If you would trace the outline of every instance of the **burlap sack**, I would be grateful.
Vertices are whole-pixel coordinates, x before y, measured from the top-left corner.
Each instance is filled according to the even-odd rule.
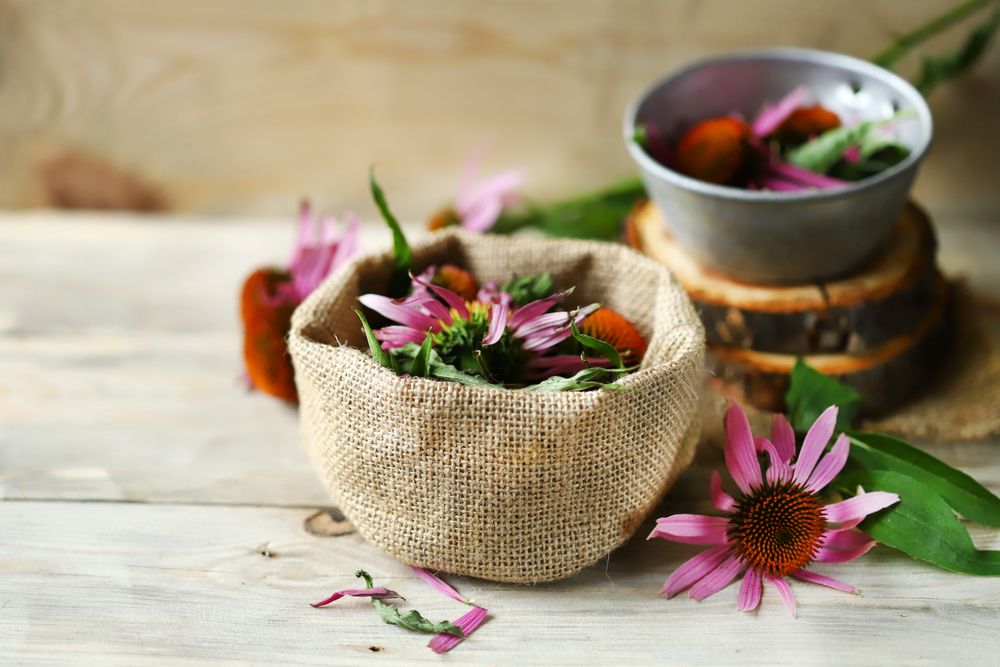
[[[576,285],[573,304],[598,301],[618,310],[635,323],[650,344],[640,370],[621,380],[628,392],[539,393],[465,386],[443,381],[399,376],[371,361],[354,308],[360,293],[385,291],[390,273],[390,253],[363,256],[331,277],[294,313],[290,343],[301,405],[300,416],[305,447],[335,501],[366,539],[405,563],[498,581],[533,582],[564,578],[603,557],[632,534],[692,457],[701,423],[696,418],[704,344],[704,331],[686,295],[663,267],[624,247],[611,244],[473,235],[452,231],[436,234],[413,248],[417,268],[446,261],[464,266],[482,281],[548,271],[559,286]]]

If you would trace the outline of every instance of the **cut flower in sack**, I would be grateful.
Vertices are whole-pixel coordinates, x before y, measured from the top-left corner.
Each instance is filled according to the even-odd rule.
[[[361,304],[390,323],[372,330],[365,315],[359,310],[373,359],[399,373],[475,385],[524,388],[531,390],[582,390],[602,387],[617,388],[613,383],[640,362],[647,346],[638,330],[623,316],[596,303],[567,308],[564,304],[573,292],[572,286],[558,292],[549,275],[513,276],[502,284],[490,281],[478,287],[473,275],[454,265],[430,266],[417,275],[410,270],[408,247],[377,186],[373,182],[373,193],[396,238],[396,268],[408,272],[409,284],[402,297],[371,293],[358,297]]]

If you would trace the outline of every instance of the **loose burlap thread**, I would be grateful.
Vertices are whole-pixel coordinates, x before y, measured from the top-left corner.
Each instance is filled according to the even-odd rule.
[[[304,446],[335,502],[369,541],[407,564],[499,581],[526,583],[561,579],[593,563],[628,539],[692,458],[700,430],[697,409],[705,335],[689,299],[665,268],[625,247],[589,242],[470,235],[457,230],[436,234],[413,247],[416,268],[448,262],[464,266],[482,281],[549,271],[558,286],[577,286],[569,305],[598,301],[618,310],[636,325],[650,344],[640,369],[619,381],[628,391],[540,393],[466,386],[437,380],[397,376],[370,359],[354,308],[361,293],[385,291],[393,264],[390,252],[361,257],[325,281],[294,314],[289,344],[296,371]]]

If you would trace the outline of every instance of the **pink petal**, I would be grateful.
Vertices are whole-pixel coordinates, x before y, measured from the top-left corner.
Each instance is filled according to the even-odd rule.
[[[743,493],[749,493],[752,489],[760,486],[762,482],[760,467],[757,458],[753,438],[746,415],[738,404],[734,403],[729,408],[726,415],[725,450],[725,459],[732,478]]]
[[[423,343],[426,337],[426,332],[411,327],[399,326],[386,326],[373,332],[377,339],[383,342],[383,348],[392,348],[401,347],[409,343]]]
[[[490,322],[489,329],[482,342],[482,346],[487,346],[492,345],[498,342],[502,336],[506,328],[508,313],[508,307],[503,303],[490,306]]]
[[[486,179],[467,192],[460,202],[456,201],[456,211],[461,216],[465,212],[478,207],[487,202],[495,202],[500,203],[514,199],[510,195],[522,187],[524,179],[520,171],[516,170],[509,170],[494,175]]]
[[[760,189],[766,189],[775,192],[801,192],[811,189],[807,185],[784,178],[773,176],[761,175],[756,182]]]
[[[830,451],[821,460],[814,470],[806,485],[806,489],[813,493],[817,493],[824,488],[840,473],[847,461],[850,445],[850,440],[846,434],[841,433]]]
[[[690,514],[678,514],[658,519],[656,526],[647,539],[658,537],[681,543],[722,545],[727,543],[727,531],[729,524],[726,518],[720,517]]]
[[[788,583],[783,578],[767,575],[767,579],[773,584],[791,615],[794,619],[796,616],[796,602],[795,597]]]
[[[815,421],[807,433],[795,464],[794,482],[805,485],[832,435],[836,425],[838,407],[834,405],[827,408]]]
[[[794,164],[782,162],[771,162],[767,168],[768,172],[781,179],[819,189],[833,189],[848,186],[849,182],[805,169]]]
[[[454,322],[454,318],[449,308],[442,304],[436,299],[429,295],[424,299],[419,304],[423,311],[444,324],[451,326]]]
[[[835,523],[847,522],[862,519],[875,512],[899,502],[899,496],[894,493],[878,491],[863,494],[825,506],[822,510],[828,522]]]
[[[792,477],[792,468],[782,459],[782,455],[778,453],[777,448],[768,440],[762,439],[762,449],[769,455],[770,463],[766,473],[766,478],[769,483],[775,484],[789,481]]]
[[[800,570],[789,575],[799,580],[825,586],[838,590],[857,595],[859,593],[858,589],[850,585],[830,577],[807,570]]]
[[[352,212],[348,212],[345,216],[347,226],[337,245],[330,269],[331,273],[337,270],[346,263],[356,253],[360,246],[361,223],[357,216]]]
[[[794,431],[784,414],[776,413],[772,417],[772,423],[771,440],[782,459],[786,464],[790,464],[795,454],[796,448],[795,436]]]
[[[752,127],[753,134],[761,138],[768,136],[780,126],[802,103],[807,96],[809,91],[805,85],[800,85],[785,96],[774,105],[765,105],[754,121]]]
[[[433,271],[431,271],[429,276],[425,274],[416,276],[411,273],[410,276],[413,283],[432,291],[446,302],[450,308],[454,309],[462,319],[468,319],[469,313],[464,299],[456,293],[446,288],[432,283]]]
[[[461,215],[461,225],[465,230],[478,233],[482,233],[487,231],[494,226],[502,211],[503,207],[500,199],[492,199],[479,202],[468,210],[464,215]]]
[[[712,504],[718,509],[725,512],[730,512],[735,508],[736,504],[735,500],[727,493],[722,488],[721,476],[717,471],[713,471],[710,478],[710,496]]]
[[[434,652],[439,654],[447,652],[456,646],[475,631],[486,619],[488,613],[486,609],[476,606],[453,623],[463,631],[463,637],[459,637],[446,633],[438,633],[431,640],[428,645]]]
[[[821,538],[819,546],[834,549],[853,549],[868,543],[871,539],[862,532],[855,530],[846,530],[842,531],[826,531]]]
[[[357,597],[363,597],[383,599],[398,598],[402,597],[394,591],[381,587],[364,589],[348,589],[335,592],[328,597],[321,601],[316,603],[311,603],[312,607],[319,608],[327,605],[346,596]]]
[[[524,323],[514,331],[516,336],[523,338],[529,335],[549,328],[558,329],[568,325],[572,319],[571,314],[565,311],[555,311],[540,315]]]
[[[426,583],[439,592],[457,601],[468,604],[469,600],[463,596],[452,586],[436,575],[423,568],[411,566],[411,570]]]
[[[554,366],[573,363],[574,361],[582,363],[581,355],[553,355],[549,356],[538,356],[530,358],[524,364],[530,368],[547,368]]]
[[[713,571],[726,557],[730,552],[729,546],[723,545],[709,548],[688,560],[675,570],[666,581],[661,592],[669,598],[674,596],[698,582]]]
[[[530,370],[529,375],[535,377],[544,378],[556,375],[574,374],[588,367],[605,367],[610,365],[610,360],[599,357],[590,357],[585,361],[578,355],[551,355],[530,358],[524,365]]]
[[[558,292],[545,298],[536,300],[522,306],[513,311],[509,320],[508,326],[515,329],[532,320],[539,315],[548,311],[552,306],[561,301],[571,294],[574,289],[570,289],[562,292]]]
[[[522,347],[525,351],[542,352],[548,350],[558,344],[572,336],[571,328],[567,327],[548,336],[532,336],[524,340]]]
[[[831,563],[836,563],[847,562],[855,559],[866,553],[877,544],[874,540],[869,540],[861,545],[852,549],[839,550],[820,547],[815,555],[814,560],[818,562]]]
[[[753,568],[749,568],[745,574],[740,589],[738,599],[738,608],[742,611],[750,611],[755,609],[759,606],[762,594],[762,578],[760,572]]]
[[[737,557],[729,555],[721,564],[692,587],[689,593],[689,597],[700,601],[714,594],[727,586],[739,573],[743,566]]]
[[[486,145],[483,141],[475,147],[469,154],[461,169],[459,176],[458,191],[456,198],[456,208],[464,206],[467,196],[474,188],[476,178],[480,169],[481,163],[486,150]]]
[[[365,306],[389,319],[411,327],[425,331],[429,330],[437,332],[441,328],[438,320],[427,315],[412,307],[401,305],[388,297],[375,294],[364,294],[357,299]]]
[[[300,261],[302,251],[310,245],[310,238],[312,235],[312,228],[313,222],[311,205],[308,199],[303,199],[300,205],[298,233],[288,265],[292,267],[296,266]]]

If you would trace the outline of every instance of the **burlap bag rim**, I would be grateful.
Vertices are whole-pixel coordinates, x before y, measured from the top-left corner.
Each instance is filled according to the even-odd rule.
[[[345,293],[383,290],[393,255],[387,251],[358,258],[329,279],[294,313],[290,343],[302,400],[303,434],[306,448],[336,502],[369,541],[407,563],[496,580],[529,582],[561,578],[599,559],[631,535],[693,455],[699,428],[696,409],[703,344],[701,323],[680,287],[662,266],[622,246],[590,242],[484,237],[448,230],[413,246],[417,268],[457,249],[465,254],[486,244],[498,254],[512,254],[529,242],[535,254],[579,255],[581,265],[626,263],[632,273],[643,272],[658,279],[646,289],[656,295],[646,318],[633,319],[651,345],[640,369],[619,381],[629,392],[531,393],[506,389],[468,386],[422,378],[401,377],[375,363],[368,354],[353,311],[353,325],[331,323],[330,307]],[[476,465],[497,473],[487,482],[503,487],[508,460],[520,475],[541,475],[546,459],[534,467],[517,467],[540,446],[551,457],[559,454],[548,431],[533,440],[531,418],[555,414],[569,441],[604,415],[618,416],[629,430],[637,430],[635,400],[664,407],[672,429],[663,438],[673,462],[656,480],[643,480],[641,498],[621,501],[630,505],[627,518],[614,518],[622,525],[610,526],[600,518],[583,520],[583,530],[595,533],[582,548],[567,556],[558,546],[531,548],[532,553],[509,558],[480,553],[477,560],[455,555],[455,536],[445,532],[426,543],[411,536],[435,531],[436,526],[366,501],[365,497],[379,494],[356,479],[359,469],[374,477],[390,474],[370,460],[383,458],[407,474],[424,473],[419,483],[433,489],[436,477],[449,475],[449,468],[438,469],[409,450],[427,450],[426,458],[436,457],[456,465]],[[478,423],[486,419],[489,429],[528,434],[522,439],[485,433],[479,437],[462,435],[450,451],[413,426],[407,433],[409,440],[379,441],[377,432],[357,437],[351,446],[343,445],[345,425],[375,407],[411,415],[416,409],[445,420],[469,406],[519,406],[504,419],[493,419],[488,410],[452,417]],[[618,474],[605,454],[575,451],[577,458],[548,476],[563,481],[578,474],[568,469],[573,466],[601,465]],[[336,402],[353,402],[361,398],[337,383],[348,377],[365,385],[356,390],[377,403],[361,410],[337,407]],[[399,538],[383,525],[394,521],[408,524],[410,538]],[[623,443],[625,459],[646,456],[645,445]],[[670,301],[672,322],[658,322],[660,300]],[[469,543],[480,546],[482,531],[504,529],[479,525]],[[521,508],[544,517],[548,500],[539,508]],[[576,303],[589,301],[588,294],[575,294]],[[561,539],[540,533],[542,543]],[[627,312],[627,304],[606,304]],[[500,279],[500,275],[476,278]]]

